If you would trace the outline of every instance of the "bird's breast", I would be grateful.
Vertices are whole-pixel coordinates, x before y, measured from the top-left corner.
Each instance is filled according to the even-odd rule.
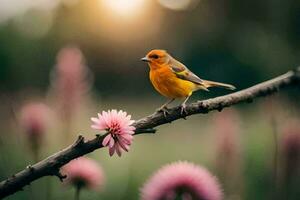
[[[179,78],[173,73],[169,67],[163,67],[165,68],[155,69],[150,69],[150,80],[156,90],[161,94],[169,98],[178,98],[190,96],[191,94],[195,88],[195,84],[189,81],[183,80]]]

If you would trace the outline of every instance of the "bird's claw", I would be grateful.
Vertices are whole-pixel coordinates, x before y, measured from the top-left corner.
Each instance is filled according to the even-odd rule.
[[[166,118],[169,113],[169,111],[167,107],[162,107],[156,110],[158,112],[162,112],[165,118]]]
[[[184,119],[185,119],[185,116],[188,114],[186,110],[186,106],[187,105],[183,104],[181,106],[181,115],[184,116]]]

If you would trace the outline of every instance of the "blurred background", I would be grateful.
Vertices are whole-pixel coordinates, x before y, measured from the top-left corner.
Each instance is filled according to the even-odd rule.
[[[281,74],[298,66],[300,62],[300,1],[294,0],[244,1],[230,0],[0,0],[0,127],[0,176],[1,180],[72,143],[80,133],[87,138],[93,138],[96,132],[90,128],[91,123],[90,118],[103,110],[114,109],[123,109],[137,119],[149,114],[166,101],[153,88],[148,79],[148,66],[139,60],[149,51],[156,48],[164,49],[184,63],[195,73],[205,79],[229,83],[235,85],[239,90]],[[105,178],[101,191],[83,191],[80,199],[139,199],[139,190],[148,177],[163,165],[177,160],[186,160],[205,167],[220,180],[226,199],[299,199],[300,165],[299,88],[291,88],[273,96],[258,100],[249,105],[239,105],[220,113],[192,116],[186,121],[182,120],[159,127],[156,135],[137,135],[130,150],[121,157],[109,157],[107,149],[102,149],[87,155],[102,166]],[[39,180],[7,199],[73,199],[74,189],[61,183],[54,177],[47,177]],[[209,92],[196,92],[190,101],[215,97],[229,92],[219,89],[213,89]],[[34,123],[33,128],[27,124]]]

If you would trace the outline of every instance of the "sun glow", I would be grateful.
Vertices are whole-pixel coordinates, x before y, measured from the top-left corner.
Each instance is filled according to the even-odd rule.
[[[145,2],[145,0],[100,0],[103,4],[105,6],[112,11],[113,11],[118,14],[123,16],[127,15],[131,15],[135,14],[140,11],[143,6],[143,5]]]

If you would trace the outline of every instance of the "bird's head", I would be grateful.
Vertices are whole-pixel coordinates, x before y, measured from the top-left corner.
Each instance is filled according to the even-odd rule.
[[[151,50],[146,56],[141,59],[142,61],[147,62],[151,65],[152,64],[160,65],[168,63],[170,59],[170,55],[164,50],[154,49],[156,50]]]

